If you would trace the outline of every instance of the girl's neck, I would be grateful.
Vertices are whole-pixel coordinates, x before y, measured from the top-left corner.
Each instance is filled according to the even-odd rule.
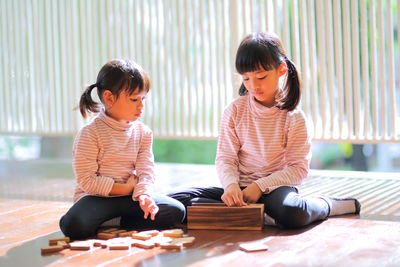
[[[111,118],[115,120],[116,121],[121,122],[119,123],[130,124],[131,122],[132,121],[121,120],[116,118],[109,112],[105,109],[105,115],[106,115]]]
[[[265,107],[270,108],[274,107],[276,104],[275,98],[271,100],[266,101],[262,101],[262,102],[258,100],[253,96],[251,96],[255,102],[256,102]]]

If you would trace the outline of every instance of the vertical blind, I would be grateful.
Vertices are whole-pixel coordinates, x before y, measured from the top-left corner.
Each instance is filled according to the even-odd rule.
[[[153,130],[156,137],[167,138],[217,138],[219,120],[225,106],[237,96],[240,78],[234,69],[234,58],[239,42],[246,34],[256,31],[269,31],[277,33],[281,37],[289,56],[299,68],[303,86],[301,106],[311,123],[314,140],[361,143],[370,142],[400,142],[399,42],[400,0],[323,0],[82,0],[0,0],[0,91],[0,134],[66,135],[75,133],[84,123],[75,107],[85,86],[94,82],[101,66],[112,58],[129,58],[134,60],[148,72],[152,81],[152,88],[148,97],[143,119]]]

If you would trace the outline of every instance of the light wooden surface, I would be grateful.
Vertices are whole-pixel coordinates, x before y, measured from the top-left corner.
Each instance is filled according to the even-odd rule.
[[[199,230],[186,230],[187,234],[196,238],[194,245],[179,252],[156,248],[147,250],[135,247],[122,251],[112,251],[95,247],[88,251],[75,251],[67,249],[47,256],[41,256],[40,248],[48,245],[48,239],[62,236],[58,229],[58,219],[68,208],[70,204],[61,202],[14,200],[4,200],[0,201],[1,222],[0,227],[0,266],[172,266],[281,266],[400,266],[400,222],[394,222],[367,220],[360,219],[356,216],[349,216],[332,218],[303,229],[293,230],[284,230],[272,227],[266,227],[261,231]],[[266,251],[249,253],[242,251],[238,246],[243,243],[251,243],[264,244],[270,248]],[[15,208],[9,209],[11,203]]]
[[[128,251],[111,251],[95,248],[90,251],[74,251],[66,250],[47,256],[41,256],[40,248],[48,246],[48,239],[63,236],[59,230],[58,219],[70,208],[74,184],[74,179],[43,179],[26,176],[22,177],[0,176],[0,266],[31,266],[191,266],[350,266],[400,266],[400,179],[395,174],[360,173],[312,171],[309,178],[300,187],[300,192],[305,195],[322,194],[336,196],[355,196],[362,202],[361,216],[348,216],[332,218],[303,229],[295,230],[284,230],[272,227],[266,227],[261,231],[199,230],[185,230],[190,235],[196,238],[195,245],[180,252],[167,251],[159,248],[148,250],[133,247]],[[174,189],[190,186],[200,186],[215,185],[214,166],[194,165],[164,164],[158,167],[157,190],[163,192]],[[239,249],[239,245],[244,242],[265,243],[269,247],[268,251],[247,253]]]

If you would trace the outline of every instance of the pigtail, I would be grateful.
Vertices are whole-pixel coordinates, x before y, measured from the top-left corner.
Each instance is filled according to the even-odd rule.
[[[80,112],[84,119],[86,119],[87,115],[88,112],[92,113],[96,113],[99,112],[99,103],[95,102],[92,98],[91,95],[92,89],[99,86],[97,84],[93,84],[89,86],[88,86],[83,93],[80,99],[80,105],[79,103]]]
[[[278,106],[281,109],[286,109],[290,111],[294,110],[297,106],[300,100],[301,94],[301,86],[298,72],[296,67],[292,61],[285,57],[285,61],[287,66],[287,72],[288,72],[286,81],[284,89],[277,94],[276,101],[279,103]]]
[[[248,92],[248,91],[244,85],[243,82],[240,87],[238,92],[239,96],[243,96],[247,94]]]

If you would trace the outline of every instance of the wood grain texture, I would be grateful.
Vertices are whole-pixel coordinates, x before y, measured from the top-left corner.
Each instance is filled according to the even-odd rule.
[[[264,204],[251,204],[241,207],[229,207],[221,203],[209,203],[202,205],[198,203],[195,205],[187,207],[187,229],[208,229],[231,230],[262,230],[264,225]]]

